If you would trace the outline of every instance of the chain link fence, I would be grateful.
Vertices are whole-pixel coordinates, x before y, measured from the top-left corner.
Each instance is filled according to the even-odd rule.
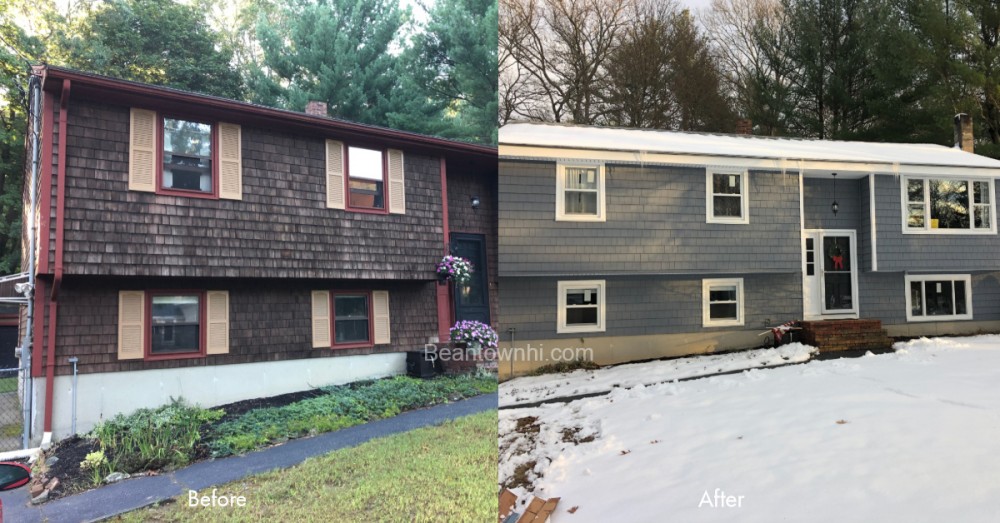
[[[18,450],[22,448],[23,413],[21,401],[18,392],[18,368],[0,368],[0,451]]]

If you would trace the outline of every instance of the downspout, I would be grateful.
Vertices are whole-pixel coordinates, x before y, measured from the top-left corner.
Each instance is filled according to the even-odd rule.
[[[31,368],[31,359],[33,346],[34,296],[36,265],[35,257],[38,250],[35,245],[35,221],[37,214],[37,184],[41,159],[40,151],[42,78],[34,70],[29,79],[31,130],[31,149],[32,153],[29,184],[29,211],[26,229],[27,243],[27,254],[28,290],[25,294],[28,300],[24,333],[20,349],[21,371],[24,382],[22,392],[22,449],[29,449],[30,437],[33,382]]]
[[[64,79],[61,92],[60,103],[58,161],[57,198],[56,216],[55,270],[50,299],[49,312],[48,339],[46,357],[46,384],[43,445],[51,439],[53,406],[54,402],[54,380],[58,299],[63,273],[64,212],[65,200],[66,157],[67,137],[67,118],[68,106],[71,84],[68,79]]]
[[[451,317],[450,285],[437,285],[436,299],[438,322],[438,334],[440,343],[447,343],[450,337]],[[450,237],[449,222],[446,159],[441,156],[440,161],[440,175],[442,206],[443,255],[449,254],[450,248],[449,235]]]

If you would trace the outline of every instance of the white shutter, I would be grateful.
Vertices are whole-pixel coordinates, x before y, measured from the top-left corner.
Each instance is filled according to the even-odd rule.
[[[157,153],[156,149],[157,141],[157,116],[154,111],[132,108],[130,118],[129,173],[129,190],[155,192],[156,166]]]
[[[331,348],[330,301],[330,295],[329,291],[312,291],[311,301],[312,341],[312,348]]]
[[[221,123],[218,125],[219,141],[219,197],[225,199],[242,200],[242,169],[241,146],[241,127],[235,124]]]
[[[206,334],[207,342],[206,353],[209,355],[229,353],[229,291],[208,291],[206,295],[207,307],[207,330]]]
[[[137,359],[142,359],[144,355],[145,316],[144,312],[145,302],[145,293],[141,291],[119,291],[118,360]]]
[[[327,208],[345,209],[345,190],[344,175],[345,171],[344,158],[344,143],[332,140],[326,140],[326,166],[327,188]]]
[[[386,344],[390,343],[390,323],[389,300],[389,295],[388,291],[373,291],[374,339],[374,344]]]
[[[391,149],[388,152],[388,182],[389,212],[395,214],[405,214],[405,191],[404,158],[403,151]]]

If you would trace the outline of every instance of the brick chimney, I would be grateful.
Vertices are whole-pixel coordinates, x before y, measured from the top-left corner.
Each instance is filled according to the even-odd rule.
[[[739,119],[736,123],[736,134],[743,135],[752,135],[752,120],[748,119]]]
[[[971,116],[961,112],[954,117],[954,146],[970,153],[974,153],[973,132],[973,126]]]
[[[327,105],[325,102],[317,101],[309,101],[306,106],[305,110],[306,114],[325,117],[328,116],[327,111]]]

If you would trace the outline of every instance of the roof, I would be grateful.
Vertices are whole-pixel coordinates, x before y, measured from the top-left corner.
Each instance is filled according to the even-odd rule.
[[[531,156],[531,149],[543,156],[541,149],[562,149],[561,155],[572,157],[588,156],[580,151],[595,151],[628,153],[637,161],[655,162],[659,160],[686,163],[684,159],[715,163],[774,165],[781,163],[791,169],[801,161],[804,169],[822,169],[844,163],[849,170],[854,163],[858,170],[910,172],[912,166],[985,170],[1000,170],[1000,161],[954,148],[933,144],[904,144],[765,137],[757,136],[633,129],[542,123],[511,123],[500,128],[499,139],[501,156]],[[999,171],[989,174],[1000,176]],[[914,169],[920,171],[936,169]]]
[[[375,139],[400,147],[418,147],[448,154],[457,154],[481,159],[496,158],[497,147],[434,137],[400,130],[280,109],[172,88],[119,79],[57,66],[46,65],[33,67],[33,72],[45,78],[45,91],[60,93],[65,80],[69,81],[71,97],[82,97],[105,101],[111,99],[118,103],[191,112],[194,105],[205,117],[219,117],[232,122],[292,128],[299,131],[320,132]]]

